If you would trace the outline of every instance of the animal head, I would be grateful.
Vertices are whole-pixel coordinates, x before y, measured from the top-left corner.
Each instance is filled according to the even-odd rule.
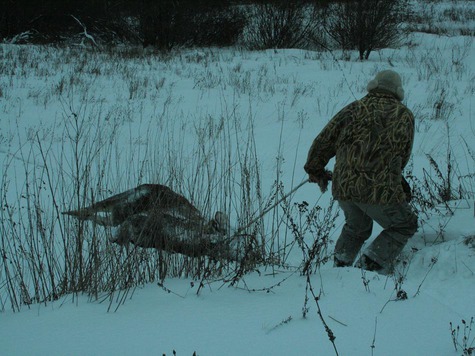
[[[209,221],[206,225],[204,231],[205,229],[205,233],[212,234],[221,234],[226,235],[229,231],[229,218],[227,214],[223,212],[219,211],[217,211],[214,216],[214,218]]]

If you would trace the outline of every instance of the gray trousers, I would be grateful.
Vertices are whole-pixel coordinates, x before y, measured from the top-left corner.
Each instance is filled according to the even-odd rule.
[[[339,201],[339,204],[345,215],[345,223],[340,236],[335,245],[335,257],[340,261],[348,265],[353,264],[363,244],[371,236],[374,220],[384,229],[368,247],[363,253],[365,255],[386,269],[392,268],[396,259],[408,241],[414,234],[417,230],[418,217],[407,203],[384,205],[376,205],[357,203],[346,201]]]

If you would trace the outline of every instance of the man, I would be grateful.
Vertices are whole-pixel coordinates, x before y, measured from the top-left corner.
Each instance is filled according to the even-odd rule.
[[[401,78],[395,71],[387,70],[378,73],[367,85],[368,95],[351,103],[334,116],[312,143],[304,169],[309,175],[309,180],[318,184],[323,193],[326,189],[329,180],[332,179],[332,194],[338,202],[345,215],[345,224],[335,246],[334,265],[340,267],[353,265],[364,242],[370,237],[374,220],[384,229],[368,247],[357,261],[356,266],[384,274],[391,273],[396,259],[408,241],[417,230],[417,216],[412,210],[408,202],[410,195],[407,183],[402,176],[402,172],[410,157],[414,136],[414,117],[411,111],[401,103],[404,97]],[[332,157],[336,157],[333,175],[324,169]]]

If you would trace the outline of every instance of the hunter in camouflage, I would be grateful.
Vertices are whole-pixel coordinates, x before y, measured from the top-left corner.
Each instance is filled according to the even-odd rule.
[[[368,84],[368,94],[361,99],[355,101],[344,108],[334,116],[312,143],[304,169],[309,175],[310,181],[318,183],[323,192],[327,189],[328,179],[332,179],[332,192],[345,214],[345,225],[335,247],[335,266],[349,266],[353,264],[363,244],[371,236],[373,221],[377,222],[385,229],[365,251],[357,263],[360,267],[385,273],[389,273],[397,257],[409,239],[417,230],[417,217],[408,204],[410,193],[407,183],[402,176],[402,172],[410,157],[414,138],[414,118],[412,112],[400,102],[405,98],[400,76],[394,71],[387,70],[379,73]],[[331,177],[324,167],[335,157],[334,170]]]

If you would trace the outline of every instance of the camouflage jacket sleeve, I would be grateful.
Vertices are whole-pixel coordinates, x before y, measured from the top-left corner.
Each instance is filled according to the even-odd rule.
[[[355,115],[355,111],[357,106],[357,102],[353,102],[345,107],[334,116],[314,140],[309,150],[306,163],[304,166],[305,171],[309,174],[316,174],[323,171],[328,162],[336,155],[337,143],[342,126]]]

